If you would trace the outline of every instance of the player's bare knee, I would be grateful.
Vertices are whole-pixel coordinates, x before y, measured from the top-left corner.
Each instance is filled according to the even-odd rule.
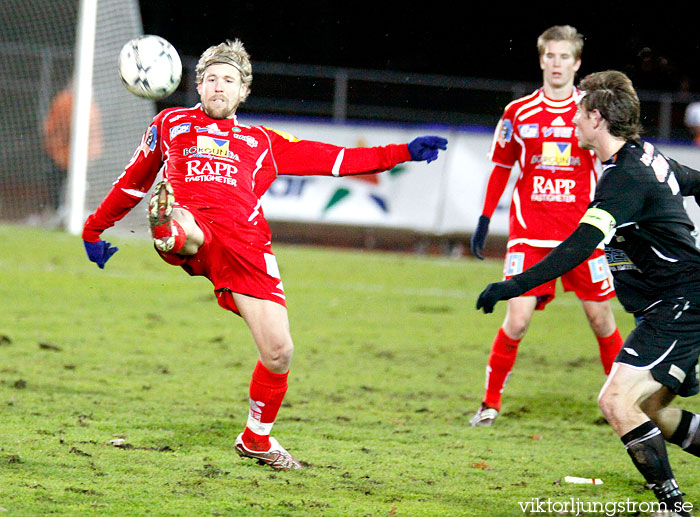
[[[288,371],[291,364],[294,348],[292,343],[287,341],[280,341],[273,346],[269,346],[260,353],[261,360],[266,368],[273,372],[282,373]]]
[[[530,324],[530,319],[518,316],[509,316],[504,323],[503,328],[504,332],[512,339],[517,340],[522,339],[526,334]]]
[[[613,312],[608,302],[584,302],[584,309],[591,328],[596,336],[601,337],[608,337],[615,331],[616,325]]]
[[[607,389],[601,392],[601,393],[598,399],[598,405],[601,411],[607,420],[612,423],[614,421],[622,419],[620,413],[623,408],[621,402],[621,398],[615,391]]]

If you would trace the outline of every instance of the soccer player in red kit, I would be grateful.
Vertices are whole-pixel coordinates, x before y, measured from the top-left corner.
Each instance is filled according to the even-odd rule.
[[[345,148],[318,142],[299,140],[291,135],[260,126],[254,127],[241,124],[234,113],[249,94],[252,77],[251,59],[239,39],[210,47],[201,56],[196,67],[196,81],[201,103],[191,108],[170,108],[156,115],[129,164],[95,212],[84,224],[83,238],[89,259],[102,268],[117,249],[100,238],[101,233],[120,219],[144,198],[160,172],[163,180],[156,185],[149,204],[149,219],[155,248],[166,262],[180,266],[191,275],[204,276],[211,281],[220,306],[241,316],[249,327],[259,352],[249,388],[250,406],[246,427],[235,441],[235,449],[242,456],[255,458],[276,469],[298,469],[303,465],[288,453],[270,433],[285,394],[293,349],[282,281],[271,245],[271,233],[261,206],[261,198],[278,174],[332,175],[337,176],[385,171],[408,160],[436,160],[439,150],[446,149],[447,140],[436,136],[419,137],[407,144],[365,148]]]
[[[490,219],[508,183],[512,167],[518,163],[520,172],[513,189],[509,218],[509,232],[504,272],[505,279],[520,273],[543,258],[576,228],[591,199],[598,177],[593,153],[579,148],[574,132],[573,118],[577,109],[576,102],[581,93],[574,87],[574,78],[581,64],[583,37],[572,26],[554,26],[541,33],[537,43],[543,77],[543,86],[527,96],[514,101],[507,106],[495,132],[489,159],[495,164],[488,182],[482,214],[470,243],[474,255],[481,259]],[[542,310],[555,296],[555,280],[508,301],[505,319],[494,340],[486,369],[486,387],[481,406],[470,422],[473,426],[491,425],[500,411],[502,391],[515,363],[518,347],[526,333],[535,310]],[[601,362],[607,376],[622,343],[609,302],[615,293],[604,251],[600,247],[587,261],[561,278],[564,291],[573,291],[582,302],[584,311],[599,344]]]

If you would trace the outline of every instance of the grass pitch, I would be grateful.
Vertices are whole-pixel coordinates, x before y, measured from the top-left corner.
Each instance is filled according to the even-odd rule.
[[[284,246],[277,246],[296,349],[287,396],[272,434],[309,468],[297,472],[276,472],[235,455],[233,441],[245,423],[248,408],[247,387],[257,354],[244,322],[218,307],[209,284],[161,261],[145,241],[111,237],[120,249],[103,270],[88,262],[78,236],[0,224],[0,515],[151,515],[506,516],[564,511],[605,515],[645,515],[636,504],[654,501],[616,436],[601,417],[595,401],[603,379],[595,341],[575,297],[561,294],[544,312],[536,314],[504,396],[503,414],[492,428],[469,428],[468,421],[483,396],[484,369],[491,343],[504,314],[504,303],[490,316],[474,310],[476,296],[487,283],[501,278],[501,262]],[[672,446],[670,458],[688,501],[700,506],[700,472],[697,459]],[[564,476],[600,477],[603,486],[566,484]],[[634,323],[615,303],[618,325],[625,336]],[[699,398],[684,401],[686,409],[700,411]]]

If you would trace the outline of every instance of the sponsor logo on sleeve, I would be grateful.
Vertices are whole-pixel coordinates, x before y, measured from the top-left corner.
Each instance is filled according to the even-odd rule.
[[[507,143],[511,141],[513,134],[513,126],[511,120],[507,119],[502,119],[499,123],[499,127],[497,130],[497,138],[498,144],[503,148]]]
[[[157,129],[155,125],[152,125],[147,132],[145,136],[144,141],[145,146],[150,150],[148,151],[152,151],[156,148],[157,142]]]

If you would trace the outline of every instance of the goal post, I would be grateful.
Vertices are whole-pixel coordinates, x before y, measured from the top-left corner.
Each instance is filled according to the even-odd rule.
[[[3,107],[3,123],[0,127],[0,136],[5,144],[0,150],[0,221],[64,229],[73,234],[80,232],[85,217],[97,207],[131,158],[156,110],[155,102],[133,96],[121,84],[117,67],[119,52],[126,41],[143,34],[138,0],[2,0],[0,17],[0,101]],[[148,236],[145,212],[136,208],[111,230]]]
[[[80,0],[80,8],[78,12],[77,34],[73,80],[75,99],[71,116],[70,157],[68,173],[67,208],[66,228],[69,233],[76,235],[80,233],[84,220],[85,194],[86,189],[88,158],[88,147],[79,144],[88,141],[90,134],[90,108],[92,100],[92,76],[94,56],[97,14],[97,0]]]

